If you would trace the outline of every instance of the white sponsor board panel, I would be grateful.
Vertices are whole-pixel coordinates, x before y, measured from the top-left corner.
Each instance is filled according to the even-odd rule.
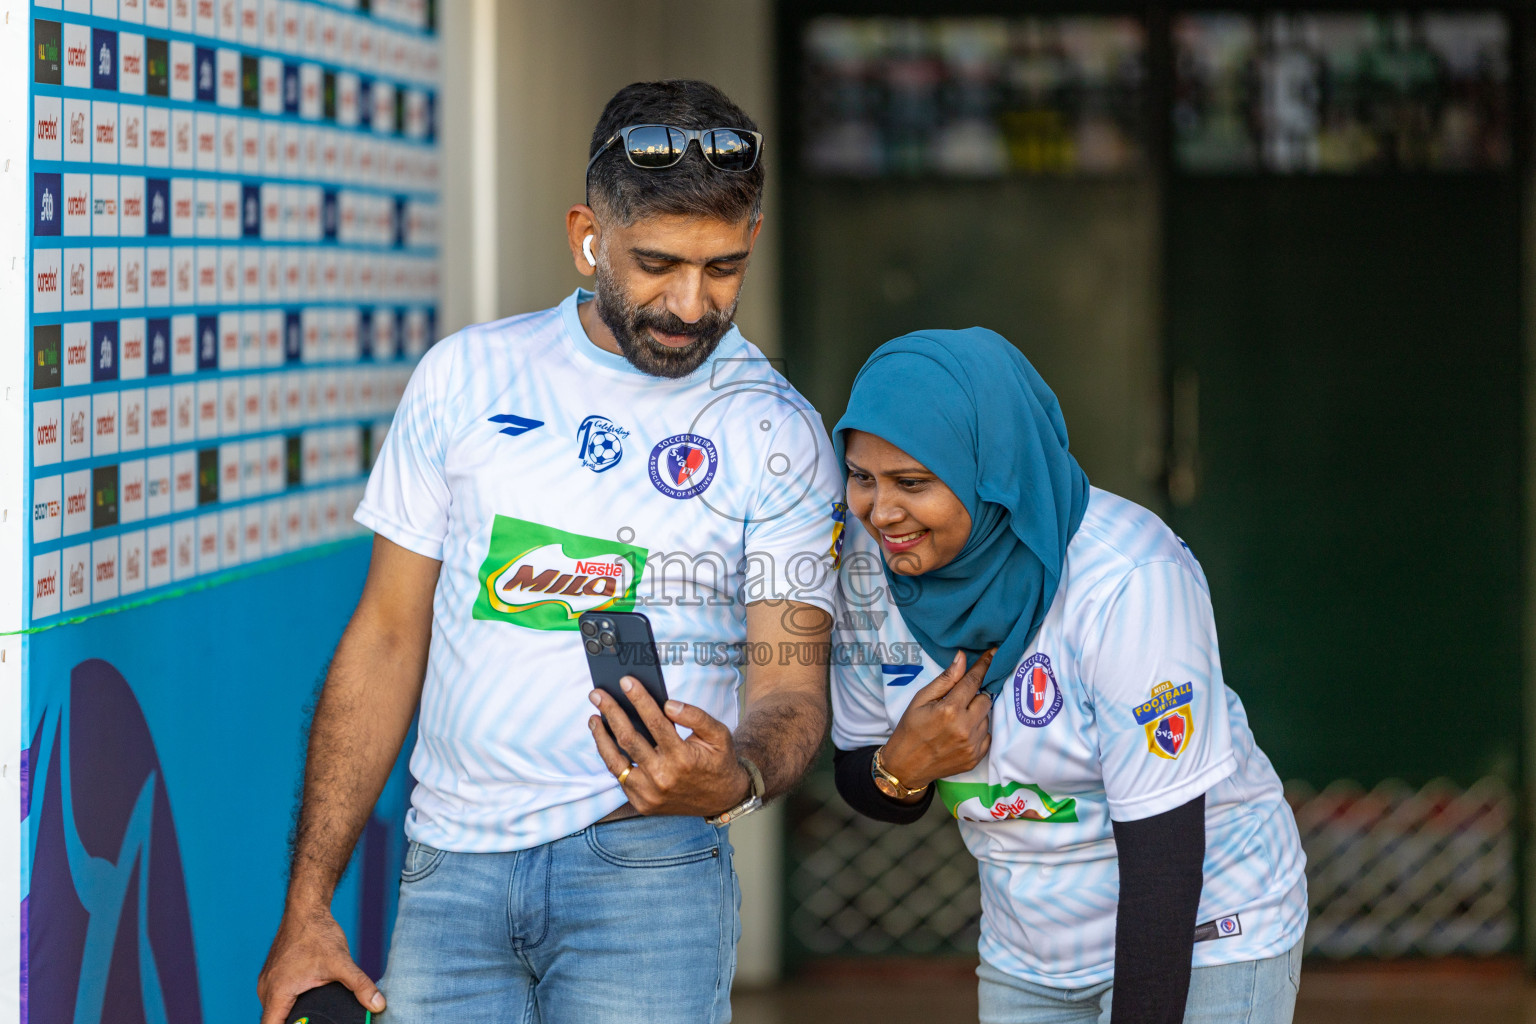
[[[408,335],[434,338],[438,290],[438,42],[426,3],[327,4],[284,0],[268,26],[265,3],[190,0],[34,2],[27,59],[13,72],[27,81],[28,176],[15,210],[31,254],[19,294],[24,319],[27,463],[17,485],[34,510],[15,555],[25,578],[17,626],[39,626],[169,594],[210,574],[259,569],[264,562],[351,535],[350,509],[421,346],[395,343]],[[286,531],[278,509],[287,498],[338,512],[339,529]],[[328,446],[323,475],[305,465],[317,438],[348,439]]]

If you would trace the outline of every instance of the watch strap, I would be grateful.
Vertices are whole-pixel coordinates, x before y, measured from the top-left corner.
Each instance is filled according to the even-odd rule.
[[[897,790],[899,798],[906,799],[919,795],[928,789],[928,785],[915,788],[908,787],[884,767],[882,756],[885,745],[881,745],[875,752],[871,764],[871,769],[875,776],[885,781]]]
[[[761,772],[750,759],[738,755],[737,760],[748,774],[750,781],[750,789],[746,798],[740,803],[716,816],[705,819],[707,824],[718,826],[726,825],[763,807],[766,788]]]

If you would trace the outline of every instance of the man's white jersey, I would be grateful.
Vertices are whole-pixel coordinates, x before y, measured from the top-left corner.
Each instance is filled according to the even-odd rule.
[[[1255,745],[1241,701],[1223,682],[1207,583],[1197,560],[1158,517],[1130,502],[1094,487],[1082,524],[1067,549],[1060,585],[1038,634],[994,704],[990,755],[971,772],[938,782],[937,795],[957,818],[965,843],[979,861],[983,914],[979,952],[987,962],[1016,977],[1052,987],[1087,986],[1112,978],[1119,877],[1111,820],[1132,821],[1160,814],[1206,793],[1206,854],[1193,964],[1203,966],[1264,958],[1287,951],[1302,938],[1307,918],[1304,859],[1295,822],[1271,763]],[[835,746],[850,749],[887,741],[912,697],[941,671],[912,637],[889,595],[877,544],[854,522],[845,536],[832,675]]]
[[[831,610],[835,585],[830,555],[840,483],[821,418],[733,327],[705,365],[678,381],[646,375],[590,343],[576,314],[580,290],[556,308],[466,329],[430,348],[414,372],[379,453],[356,519],[375,533],[441,563],[418,734],[409,768],[417,781],[405,827],[409,837],[439,849],[474,852],[525,849],[578,831],[624,803],[625,797],[598,755],[588,725],[592,684],[576,617],[589,609],[638,610],[650,617],[670,694],[735,727],[746,602],[781,596]]]

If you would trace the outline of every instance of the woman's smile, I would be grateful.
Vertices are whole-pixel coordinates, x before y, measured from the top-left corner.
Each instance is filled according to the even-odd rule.
[[[925,528],[901,534],[893,534],[881,531],[880,537],[882,544],[886,550],[893,552],[902,552],[910,550],[916,546],[931,532]]]

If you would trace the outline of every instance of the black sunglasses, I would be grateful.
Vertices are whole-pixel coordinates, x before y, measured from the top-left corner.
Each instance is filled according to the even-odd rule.
[[[762,146],[762,135],[758,132],[735,128],[687,129],[658,124],[638,124],[622,128],[608,139],[589,160],[586,172],[607,149],[622,138],[626,155],[631,164],[642,169],[661,169],[675,165],[682,160],[690,143],[697,142],[706,161],[717,169],[730,172],[747,172],[755,166]]]

